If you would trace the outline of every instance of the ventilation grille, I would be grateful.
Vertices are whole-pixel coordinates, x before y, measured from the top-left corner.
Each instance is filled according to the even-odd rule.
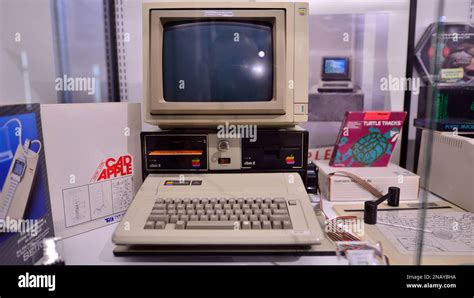
[[[455,138],[451,136],[434,134],[434,141],[435,143],[439,143],[447,145],[451,147],[455,147],[461,149],[462,149],[463,145],[463,141]]]

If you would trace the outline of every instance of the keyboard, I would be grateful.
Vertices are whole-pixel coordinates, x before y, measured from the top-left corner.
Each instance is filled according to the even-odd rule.
[[[152,174],[147,177],[115,231],[112,240],[116,245],[190,245],[196,246],[226,245],[252,246],[284,245],[312,245],[320,243],[323,234],[310,202],[304,186],[298,173],[272,173],[256,174],[252,173],[222,174],[188,174],[181,180],[178,175]]]
[[[277,197],[275,198],[183,198],[158,198],[156,201],[144,227],[146,229],[224,229],[230,230],[239,229],[247,230],[274,229],[283,229],[292,230],[292,225],[287,206],[287,204],[296,204],[295,200],[287,202],[283,197]]]

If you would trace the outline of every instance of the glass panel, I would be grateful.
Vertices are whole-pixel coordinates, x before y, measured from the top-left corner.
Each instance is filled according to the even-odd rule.
[[[0,27],[1,31],[0,42],[0,99],[2,104],[15,103],[55,103],[96,102],[107,101],[111,99],[109,87],[111,74],[109,68],[112,62],[109,52],[108,43],[110,35],[105,24],[107,16],[104,1],[96,0],[77,0],[73,1],[55,0],[1,0],[0,5]]]

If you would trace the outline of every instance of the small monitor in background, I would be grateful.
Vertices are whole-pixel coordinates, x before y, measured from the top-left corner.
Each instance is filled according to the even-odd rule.
[[[329,80],[333,81],[334,80],[349,80],[351,79],[349,71],[349,67],[350,61],[348,57],[324,57],[323,60],[323,69],[321,79],[324,81]]]
[[[323,93],[326,92],[353,92],[353,85],[351,79],[350,66],[350,62],[351,62],[349,57],[323,57],[322,65],[321,82],[319,86],[318,91]]]

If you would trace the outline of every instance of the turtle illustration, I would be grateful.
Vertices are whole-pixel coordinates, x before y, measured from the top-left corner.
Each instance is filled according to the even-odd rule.
[[[335,162],[338,163],[349,161],[349,168],[355,161],[365,166],[372,166],[372,164],[385,154],[391,155],[392,149],[392,145],[389,141],[395,141],[398,136],[399,132],[398,128],[394,128],[382,135],[379,129],[374,127],[371,127],[368,134],[362,137],[358,140],[348,149],[346,153],[341,156],[338,151],[336,155]],[[348,140],[346,137],[340,139],[339,147],[346,144]]]

